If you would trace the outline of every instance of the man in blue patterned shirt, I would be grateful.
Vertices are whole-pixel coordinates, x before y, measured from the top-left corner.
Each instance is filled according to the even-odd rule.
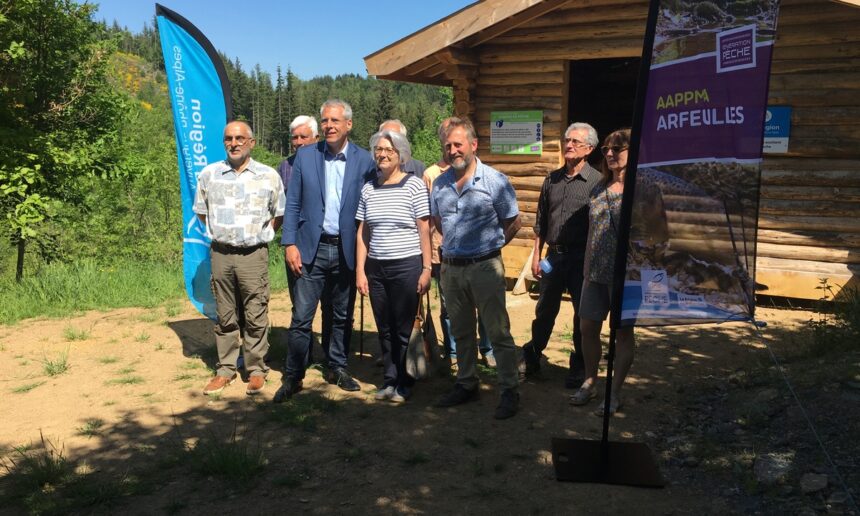
[[[247,391],[248,396],[257,394],[263,390],[268,369],[264,361],[268,348],[268,305],[269,299],[268,262],[268,246],[282,222],[286,199],[281,178],[275,170],[252,159],[250,155],[255,143],[251,127],[245,122],[235,121],[227,124],[224,133],[224,144],[228,156],[226,160],[210,164],[199,175],[193,211],[207,228],[212,240],[210,250],[212,274],[211,283],[216,303],[217,322],[214,328],[218,358],[217,373],[204,389],[204,394],[211,395],[221,392],[237,378],[237,362],[240,352],[240,331],[236,306],[244,306],[245,324],[244,354],[245,369],[250,376]],[[236,300],[237,292],[242,299]]]
[[[519,403],[517,360],[517,352],[510,330],[510,322],[506,308],[504,267],[501,257],[501,248],[511,240],[521,226],[515,192],[506,176],[481,162],[475,155],[478,144],[473,124],[465,119],[451,118],[445,134],[444,157],[450,168],[435,180],[431,196],[431,210],[436,228],[443,234],[441,280],[451,321],[451,332],[456,342],[458,365],[457,381],[453,390],[437,402],[437,406],[448,407],[474,400],[478,397],[479,383],[476,368],[477,359],[476,330],[478,313],[484,322],[496,357],[498,382],[502,392],[494,418],[505,419],[515,415]]]

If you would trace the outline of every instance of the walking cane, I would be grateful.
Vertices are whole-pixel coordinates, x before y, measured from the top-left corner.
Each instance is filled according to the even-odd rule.
[[[360,311],[360,331],[359,335],[360,343],[360,356],[362,360],[364,357],[364,351],[363,353],[364,345],[364,316],[365,296],[361,294]]]

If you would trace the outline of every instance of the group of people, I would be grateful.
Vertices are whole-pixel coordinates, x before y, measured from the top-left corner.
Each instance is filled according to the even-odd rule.
[[[223,134],[227,160],[207,166],[199,175],[194,209],[211,234],[212,286],[218,312],[215,332],[218,355],[217,375],[204,387],[204,394],[217,394],[235,380],[243,330],[245,370],[249,376],[247,394],[258,394],[265,388],[269,296],[267,246],[281,225],[292,313],[284,375],[273,401],[280,404],[302,390],[305,372],[312,359],[312,325],[317,308],[321,306],[326,380],[349,392],[361,389],[347,369],[355,295],[369,296],[382,354],[383,381],[374,398],[402,404],[411,397],[415,382],[406,369],[407,348],[420,300],[436,277],[440,289],[446,352],[457,357],[457,377],[453,388],[435,404],[448,408],[479,398],[477,333],[480,326],[482,354],[496,367],[500,394],[494,417],[501,420],[515,416],[519,405],[519,375],[538,375],[564,291],[569,292],[575,311],[570,371],[564,385],[576,389],[569,402],[583,406],[596,396],[601,326],[608,313],[621,200],[630,130],[613,131],[604,141],[600,172],[586,161],[598,144],[597,133],[588,123],[574,123],[564,132],[564,166],[546,177],[538,201],[532,271],[541,283],[531,340],[519,349],[513,341],[505,299],[506,285],[501,250],[521,228],[517,198],[508,177],[477,158],[478,138],[470,120],[450,116],[438,127],[443,160],[427,168],[412,156],[405,126],[397,120],[385,121],[369,141],[369,152],[349,140],[353,114],[348,102],[328,99],[320,108],[320,124],[311,116],[298,116],[289,127],[295,152],[275,170],[249,157],[255,143],[251,128],[241,120],[228,123]],[[612,387],[611,414],[621,407],[620,390],[633,359],[633,329],[618,329],[618,364]],[[244,327],[240,328],[240,311],[244,311]],[[542,261],[544,244],[549,250]]]

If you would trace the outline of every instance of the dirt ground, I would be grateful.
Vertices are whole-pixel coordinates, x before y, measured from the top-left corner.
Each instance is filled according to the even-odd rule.
[[[324,382],[318,369],[309,371],[304,390],[289,403],[276,406],[270,401],[280,382],[290,304],[286,292],[272,297],[271,373],[264,395],[250,398],[238,381],[215,400],[201,395],[215,360],[212,325],[187,304],[89,313],[62,320],[31,320],[0,329],[0,360],[8,369],[0,383],[0,452],[6,467],[0,470],[0,513],[52,512],[151,514],[270,512],[289,514],[729,514],[852,514],[852,499],[841,489],[845,482],[857,500],[860,474],[857,463],[857,434],[860,358],[856,353],[842,356],[841,367],[825,382],[808,376],[810,362],[803,326],[814,314],[795,310],[759,309],[758,318],[768,324],[759,338],[750,325],[732,324],[637,330],[637,354],[624,396],[624,410],[611,421],[611,440],[648,443],[667,483],[663,490],[555,481],[550,444],[551,437],[600,439],[602,420],[591,413],[597,405],[570,407],[563,383],[569,351],[572,310],[566,305],[559,316],[542,378],[521,385],[521,412],[508,421],[491,418],[498,396],[491,370],[485,368],[480,401],[451,409],[433,409],[432,403],[452,386],[452,378],[420,381],[410,402],[400,407],[371,398],[382,376],[369,353],[377,350],[369,304],[366,311],[365,355],[358,356],[359,338],[354,338],[350,369],[364,389],[350,394]],[[45,441],[73,465],[76,474],[125,488],[100,489],[96,495],[51,503],[52,486],[38,485],[28,499],[20,487],[23,454],[38,452]],[[250,480],[233,479],[190,450],[203,444],[240,476],[245,465],[240,458],[223,457],[230,449],[263,453],[265,465],[249,472]],[[510,297],[508,303],[516,344],[527,342],[535,301],[527,296]],[[755,473],[764,453],[791,453],[789,473],[770,483]],[[806,409],[800,409],[770,359],[762,338],[780,355]],[[811,415],[842,474],[834,475],[807,426],[803,410]],[[825,474],[826,486],[810,492],[801,480],[805,474]],[[46,371],[66,352],[68,370],[50,377]],[[838,425],[821,418],[834,411],[842,416]]]

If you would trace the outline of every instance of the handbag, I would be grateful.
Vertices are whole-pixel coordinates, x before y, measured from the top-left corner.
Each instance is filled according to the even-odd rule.
[[[441,350],[438,340],[430,309],[429,293],[428,291],[426,304],[420,299],[412,331],[407,348],[406,359],[406,370],[409,375],[417,380],[431,377],[434,373],[438,374],[441,361]]]

